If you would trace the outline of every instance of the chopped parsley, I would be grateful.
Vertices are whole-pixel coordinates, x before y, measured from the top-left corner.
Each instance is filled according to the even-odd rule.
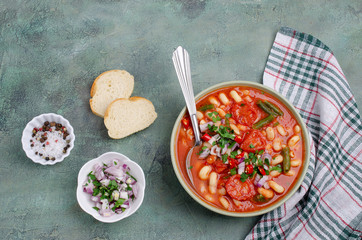
[[[214,109],[214,105],[212,104],[209,104],[201,106],[198,110],[200,111],[204,111]]]
[[[193,167],[194,166],[189,166],[188,169],[192,169]]]
[[[236,174],[237,173],[236,168],[235,166],[234,168],[230,170],[230,175],[232,176]]]
[[[96,209],[94,210],[99,211],[99,208],[97,207],[93,207],[93,209]]]
[[[248,178],[250,176],[245,173],[242,173],[240,179],[242,182],[245,182]]]
[[[250,148],[254,148],[256,147],[252,144],[250,144],[249,146]]]
[[[217,121],[221,121],[220,115],[219,117],[218,114],[216,111],[212,111],[214,112],[208,113],[208,115],[212,120],[215,124]]]
[[[228,159],[228,154],[224,154],[223,156],[222,154],[222,159],[223,163],[226,163]]]

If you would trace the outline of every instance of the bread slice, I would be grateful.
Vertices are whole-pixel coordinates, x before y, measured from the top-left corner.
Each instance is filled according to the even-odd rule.
[[[155,120],[157,118],[157,114],[153,105],[150,101],[144,98],[140,97],[133,97],[129,99],[117,99],[112,102],[108,107],[105,113],[104,120],[105,125],[108,130],[108,134],[111,138],[116,139],[120,139],[142,130],[146,128],[152,124]]]
[[[101,117],[104,117],[105,112],[109,104],[116,99],[121,98],[129,98],[133,92],[134,84],[134,77],[126,71],[122,70],[111,70],[103,73],[96,78],[93,83],[90,94],[91,98],[89,102],[90,102],[90,106],[93,113]]]

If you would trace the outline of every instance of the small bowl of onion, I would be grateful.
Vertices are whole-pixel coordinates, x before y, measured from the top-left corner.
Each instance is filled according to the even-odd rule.
[[[99,221],[107,223],[113,223],[130,216],[135,213],[142,203],[144,198],[145,184],[145,177],[142,168],[136,163],[124,155],[116,152],[107,152],[100,156],[87,162],[80,170],[78,176],[77,199],[80,206],[84,211],[92,216]]]

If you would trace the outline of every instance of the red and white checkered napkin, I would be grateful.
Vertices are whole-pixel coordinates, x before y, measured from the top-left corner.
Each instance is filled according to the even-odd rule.
[[[282,28],[277,35],[268,58],[264,74],[264,84],[271,87],[285,96],[296,107],[309,129],[311,138],[311,159],[307,174],[299,190],[285,204],[273,211],[264,215],[246,238],[249,239],[362,239],[362,128],[359,114],[356,103],[346,79],[336,59],[330,49],[319,40],[310,35],[298,32],[289,28]]]

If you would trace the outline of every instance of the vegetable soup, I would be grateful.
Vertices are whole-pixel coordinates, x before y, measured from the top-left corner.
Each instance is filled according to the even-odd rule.
[[[179,126],[176,138],[176,153],[179,167],[184,178],[203,201],[222,209],[233,212],[252,212],[267,207],[276,202],[288,192],[294,185],[301,171],[304,148],[301,129],[296,119],[288,109],[277,99],[270,94],[254,88],[237,86],[218,89],[204,96],[197,101],[197,117],[200,127],[202,144],[194,149],[191,158],[191,164],[190,169],[186,169],[185,159],[194,142],[194,135],[190,119],[187,114],[183,117]],[[187,170],[191,171],[193,183],[188,179]]]

